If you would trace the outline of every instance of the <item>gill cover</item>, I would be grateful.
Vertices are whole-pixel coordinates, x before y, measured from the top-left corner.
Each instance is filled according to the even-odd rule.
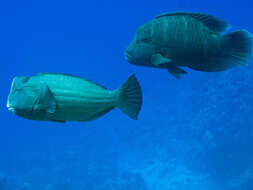
[[[131,42],[131,43],[128,47],[125,52],[125,57],[127,61],[133,64],[142,65],[151,64],[151,60],[152,56],[153,55],[155,51],[153,46],[149,44],[141,42],[137,44],[135,40]]]
[[[15,77],[12,83],[10,93],[8,97],[7,104],[8,109],[15,114],[22,117],[33,120],[44,120],[48,118],[51,114],[55,113],[56,107],[56,102],[54,97],[52,93],[48,87],[47,84],[43,83],[44,84],[33,82],[32,77]]]

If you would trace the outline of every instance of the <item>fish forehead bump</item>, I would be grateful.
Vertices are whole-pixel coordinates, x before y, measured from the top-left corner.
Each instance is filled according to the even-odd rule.
[[[152,20],[140,26],[136,31],[135,37],[134,39],[137,43],[141,41],[143,42],[143,41],[147,42],[151,38],[154,31],[154,21]]]
[[[28,81],[30,77],[24,76],[18,76],[14,78],[12,82],[11,88],[14,88],[22,86],[22,85]]]
[[[18,82],[24,82],[22,83],[26,82],[28,82],[26,81],[30,78],[27,76],[18,76],[14,78],[13,81]]]
[[[25,92],[26,94],[29,91],[31,91],[30,88],[25,88],[25,83],[28,81],[29,77],[25,76],[18,76],[14,78],[11,85],[10,94],[9,92],[7,103],[7,107],[10,107],[14,105],[12,104],[17,102],[16,101],[18,98],[19,100],[21,96],[23,97]],[[26,99],[22,100],[25,101],[25,100]]]
[[[16,76],[18,77],[16,77],[12,80],[10,92],[8,96],[7,103],[7,108],[9,108],[13,106],[12,103],[13,105],[13,99],[15,98],[15,94],[14,94],[17,89],[21,89],[23,85],[23,83],[24,77]]]

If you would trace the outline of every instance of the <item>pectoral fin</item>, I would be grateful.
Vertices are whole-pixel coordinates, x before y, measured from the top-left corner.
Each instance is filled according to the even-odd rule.
[[[38,100],[37,106],[39,110],[46,113],[47,114],[51,114],[55,113],[56,109],[56,102],[55,98],[53,94],[49,88],[47,84],[43,84],[40,90],[40,94]]]
[[[164,57],[160,54],[155,54],[153,55],[152,56],[151,61],[154,66],[158,66],[164,64],[166,64],[172,62],[170,59]]]
[[[180,79],[181,78],[181,74],[186,74],[188,73],[184,70],[175,66],[171,66],[168,68],[168,72],[170,73],[176,78]]]

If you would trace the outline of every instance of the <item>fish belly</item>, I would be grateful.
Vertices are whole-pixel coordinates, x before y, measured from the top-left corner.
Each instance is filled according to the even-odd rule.
[[[91,120],[95,117],[98,116],[103,113],[107,110],[114,107],[115,105],[115,99],[113,95],[111,93],[107,92],[100,92],[96,94],[89,94],[89,93],[76,96],[72,94],[67,95],[65,94],[58,94],[55,96],[57,103],[57,108],[56,112],[53,117],[53,118],[50,119],[61,121],[86,121]]]

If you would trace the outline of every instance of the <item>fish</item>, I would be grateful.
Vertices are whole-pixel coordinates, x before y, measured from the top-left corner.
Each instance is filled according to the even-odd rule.
[[[8,110],[16,115],[30,120],[62,122],[73,121],[89,121],[94,120],[104,115],[116,107],[118,108],[126,114],[132,119],[137,120],[142,104],[142,92],[141,87],[134,73],[116,90],[109,90],[102,86],[94,82],[84,78],[68,74],[54,73],[39,73],[33,76],[18,76],[13,79],[10,92],[7,101],[7,106]]]
[[[203,72],[219,72],[238,66],[243,66],[248,65],[252,57],[252,46],[253,38],[251,33],[244,29],[228,33],[231,27],[231,25],[214,16],[202,13],[182,12],[175,12],[171,13],[164,13],[145,23],[138,28],[133,39],[125,50],[125,60],[131,64],[164,69],[167,69],[175,78],[181,78],[181,75],[189,73],[181,68],[184,67]]]

